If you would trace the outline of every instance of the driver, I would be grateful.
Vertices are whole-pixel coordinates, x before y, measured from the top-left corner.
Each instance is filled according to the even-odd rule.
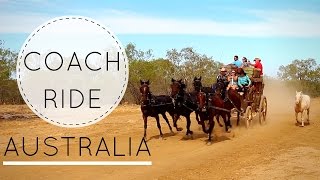
[[[221,68],[220,73],[217,77],[217,83],[221,82],[222,83],[225,85],[228,81],[227,78],[227,73],[225,72],[227,72],[225,68]]]
[[[225,98],[226,87],[228,83],[227,75],[226,71],[227,72],[225,68],[223,68],[225,67],[221,68],[220,73],[217,77],[217,83],[222,83],[224,87],[222,91],[223,91],[222,94],[223,97],[221,98]]]

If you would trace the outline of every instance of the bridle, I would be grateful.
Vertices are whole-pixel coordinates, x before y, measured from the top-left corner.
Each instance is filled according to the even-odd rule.
[[[178,100],[178,99],[183,97],[184,95],[184,89],[182,87],[182,83],[181,83],[177,81],[174,81],[176,82],[172,82],[178,85],[177,90],[178,88],[178,92],[174,95],[171,95],[171,97],[173,101],[173,102]]]
[[[141,88],[149,88],[148,86],[147,84],[143,84],[140,88],[141,97],[140,102],[141,106],[145,107],[151,104],[152,99],[152,95],[150,91],[148,90],[150,89],[148,89],[147,93],[143,93],[141,92]],[[147,90],[142,91],[144,92]]]
[[[198,110],[200,110],[204,108],[206,108],[206,107],[208,104],[207,94],[203,92],[200,90],[197,94],[197,100]],[[204,97],[205,101],[203,106],[201,107],[199,99],[201,94],[202,97],[203,95]]]
[[[201,80],[197,79],[195,79],[193,83],[194,89],[197,91],[201,91],[202,87],[202,85]],[[197,81],[197,85],[196,83]]]
[[[190,94],[185,91],[183,86],[181,85],[185,85],[183,83],[176,81],[172,83],[176,83],[178,85],[178,89],[179,89],[177,93],[175,95],[171,96],[174,107],[175,108],[177,108],[177,106],[184,106],[188,109],[192,111],[194,111],[194,109],[192,109],[186,105],[186,100],[185,96],[188,95],[190,96]]]

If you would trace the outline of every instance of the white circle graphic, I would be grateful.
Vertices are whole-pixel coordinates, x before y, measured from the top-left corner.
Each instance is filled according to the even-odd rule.
[[[79,16],[65,16],[52,19],[43,24],[33,31],[26,40],[19,53],[16,71],[17,81],[21,95],[26,103],[32,110],[36,114],[44,120],[55,125],[63,127],[81,127],[96,123],[104,118],[112,112],[120,102],[125,92],[128,81],[128,63],[125,51],[117,37],[106,27],[92,19]]]

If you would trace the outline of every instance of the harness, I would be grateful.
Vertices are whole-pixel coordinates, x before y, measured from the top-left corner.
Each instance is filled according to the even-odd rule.
[[[195,109],[193,109],[186,104],[187,102],[187,100],[186,100],[184,96],[179,93],[173,98],[172,97],[172,101],[175,109],[176,109],[176,103],[179,104],[180,104],[186,108],[191,111],[195,111]],[[193,101],[188,101],[190,103],[196,106],[198,106],[198,105],[192,102]],[[179,97],[183,99],[182,102],[179,102],[178,99]],[[190,93],[183,92],[185,93],[187,93],[185,94],[189,96],[190,99],[190,96],[191,98]]]
[[[210,105],[205,105],[209,108],[212,108],[218,110],[224,111],[226,112],[230,112],[232,111],[224,108],[222,108]],[[237,112],[241,113],[241,112],[235,105],[231,99],[227,96],[226,97],[224,100],[224,102],[225,102],[229,101],[233,106],[235,110],[236,109]],[[206,98],[207,102],[209,99],[210,98]],[[208,94],[213,94],[211,93],[210,93]],[[205,103],[208,104],[208,103],[209,102]]]
[[[225,101],[226,103],[229,99],[230,102],[236,110],[237,112],[242,113],[235,105],[232,100],[228,97],[227,96]]]
[[[142,107],[149,107],[147,106],[153,107],[157,107],[166,105],[170,105],[174,103],[173,102],[167,103],[157,103],[155,99],[154,100],[154,96],[150,93],[147,94],[147,99],[145,100],[149,103],[145,104],[144,105],[144,101],[140,100],[142,101],[140,102]]]

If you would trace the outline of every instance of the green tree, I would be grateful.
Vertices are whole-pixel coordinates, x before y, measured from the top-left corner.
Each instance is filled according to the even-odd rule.
[[[150,49],[146,51],[139,50],[137,49],[135,44],[131,43],[130,43],[125,47],[125,51],[127,56],[129,60],[129,63],[133,61],[140,60],[149,60],[153,57],[152,50]]]
[[[0,102],[1,104],[6,103],[14,104],[19,103],[19,104],[24,102],[23,101],[19,92],[16,81],[14,78],[14,74],[18,55],[17,53],[9,49],[4,48],[4,41],[0,41]]]
[[[213,58],[211,57],[206,56],[205,54],[201,54],[191,47],[186,47],[188,48],[184,48],[179,51],[175,49],[169,50],[167,52],[167,59],[173,64],[175,68],[174,77],[178,78],[182,78],[186,80],[188,85],[188,89],[191,90],[193,86],[190,86],[192,83],[194,77],[197,76],[202,76],[203,81],[203,85],[205,85],[210,86],[215,80],[215,78],[219,72],[219,69],[223,64],[217,61],[213,60]]]
[[[293,86],[298,89],[296,90],[301,90],[311,95],[312,96],[319,96],[320,94],[319,90],[320,88],[320,65],[318,64],[317,63],[315,59],[311,59],[301,60],[295,60],[291,63],[285,66],[283,65],[279,67],[278,76],[280,79],[286,81],[289,85]]]

